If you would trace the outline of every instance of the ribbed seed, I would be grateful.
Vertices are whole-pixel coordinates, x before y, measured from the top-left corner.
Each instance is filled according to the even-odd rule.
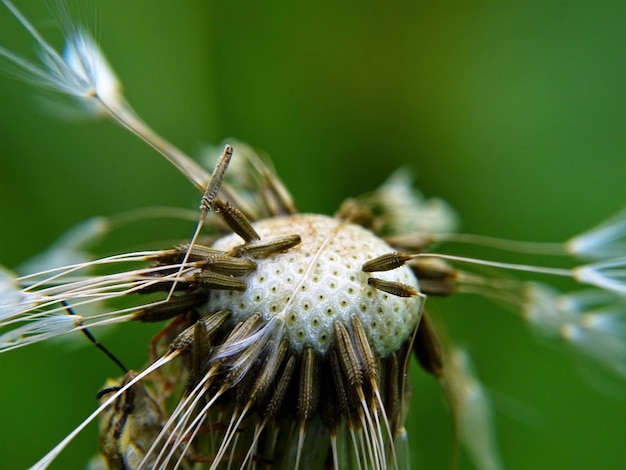
[[[429,373],[433,375],[438,379],[443,377],[443,365],[444,361],[443,354],[443,350],[437,334],[433,324],[426,312],[423,312],[421,318],[413,345],[413,350],[421,366]]]
[[[298,413],[302,423],[308,422],[317,408],[319,391],[319,367],[315,352],[312,347],[305,347],[303,351],[302,356],[300,371],[299,394],[298,399]]]
[[[341,407],[339,403],[339,397],[335,390],[334,377],[331,369],[331,373],[323,373],[321,377],[321,395],[323,398],[320,402],[320,417],[324,425],[330,430],[331,434],[334,434],[341,420]],[[332,366],[329,359],[327,360],[327,364]]]
[[[246,255],[255,258],[262,258],[270,256],[276,253],[285,251],[301,243],[301,239],[300,235],[295,234],[293,235],[284,236],[268,239],[255,241],[237,246],[230,250],[227,254],[231,256],[237,256]]]
[[[378,378],[378,362],[374,355],[367,337],[363,324],[358,316],[353,316],[351,319],[351,324],[354,335],[355,341],[361,360],[361,366],[365,376],[370,382],[374,384]]]
[[[213,254],[204,259],[203,267],[211,271],[232,276],[243,276],[252,272],[256,269],[257,265],[251,260],[243,258],[238,258],[222,254]]]
[[[206,302],[207,293],[202,294],[186,294],[172,297],[169,301],[154,305],[141,310],[133,314],[133,320],[137,320],[143,322],[156,322],[172,318],[178,315],[184,314]]]
[[[248,394],[248,399],[250,403],[258,403],[265,395],[270,385],[275,378],[281,364],[287,352],[289,343],[287,339],[283,339],[275,352],[269,351],[267,359],[262,366],[261,372],[257,377]]]
[[[204,192],[201,202],[200,208],[203,212],[207,212],[212,209],[214,209],[214,205],[225,173],[227,169],[233,154],[233,149],[230,145],[226,145],[224,150],[217,163]]]
[[[345,325],[340,322],[335,322],[335,334],[336,348],[342,369],[345,374],[351,388],[361,387],[363,381],[363,376],[356,352],[354,348],[348,331]]]
[[[400,366],[396,353],[392,353],[387,360],[387,367],[385,367],[386,399],[386,408],[389,421],[394,429],[394,431],[398,423],[402,423],[401,409],[402,405],[401,400],[402,393],[400,389],[401,387],[401,381],[399,380]]]
[[[202,375],[204,374],[203,367],[208,356],[209,352],[209,335],[205,324],[201,321],[197,321],[193,326],[193,344],[191,360],[191,366],[189,374],[188,387],[191,390],[197,383]]]
[[[430,258],[418,258],[411,261],[409,265],[413,272],[420,281],[420,290],[427,295],[432,295],[445,296],[453,294],[457,291],[457,283],[459,275],[458,271],[442,260]]]
[[[218,199],[213,202],[214,209],[219,212],[221,216],[228,226],[238,235],[247,242],[255,241],[260,239],[260,237],[252,226],[250,222],[242,212],[231,204]]]
[[[202,261],[213,255],[225,254],[220,250],[200,245],[195,244],[190,248],[190,244],[184,244],[170,250],[165,250],[157,255],[148,257],[149,260],[154,260],[160,265],[169,265],[181,263],[189,250],[187,258],[188,262]]]
[[[230,312],[227,310],[220,310],[222,311],[215,312],[198,320],[198,323],[202,323],[206,332],[209,341],[223,325],[230,316]],[[170,344],[170,350],[177,350],[183,352],[189,352],[194,343],[195,329],[195,324],[183,330]]]
[[[238,323],[232,330],[228,337],[223,341],[222,346],[227,346],[233,344],[250,336],[257,328],[260,323],[262,318],[260,314],[255,314],[244,320]]]
[[[341,369],[340,361],[336,350],[332,350],[329,357],[333,380],[335,385],[336,391],[341,414],[348,414],[349,410],[348,401],[342,374]]]
[[[418,295],[418,292],[412,287],[402,283],[392,281],[388,281],[373,277],[369,277],[368,280],[368,285],[386,293],[400,297],[412,297]]]
[[[402,266],[410,260],[414,258],[414,255],[406,253],[392,252],[393,253],[388,253],[375,258],[364,263],[362,267],[362,271],[367,272],[376,272],[393,270]]]
[[[246,283],[240,279],[224,274],[204,270],[197,273],[193,276],[193,280],[205,287],[212,289],[227,290],[244,291],[246,288]]]
[[[290,355],[286,362],[282,372],[277,382],[271,398],[265,409],[264,415],[265,422],[275,416],[277,412],[281,407],[287,390],[291,382],[296,366],[297,360],[295,355]]]
[[[236,385],[243,379],[247,377],[249,373],[254,374],[253,370],[258,367],[263,352],[263,348],[261,344],[257,342],[251,342],[248,346],[235,353],[228,354],[223,358],[217,360],[215,365],[220,367],[226,366],[227,370],[227,374],[221,383],[221,389],[226,390],[230,389]],[[257,326],[261,320],[261,316],[257,314],[250,317],[235,331],[226,340],[218,352],[218,357],[220,352],[227,350],[239,341],[247,339],[257,331]],[[241,359],[245,357],[245,361]],[[253,375],[248,376],[253,378]]]

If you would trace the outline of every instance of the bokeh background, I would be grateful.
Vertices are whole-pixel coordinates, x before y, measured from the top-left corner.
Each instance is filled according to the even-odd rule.
[[[525,240],[562,241],[622,209],[626,199],[626,8],[619,5],[564,2],[521,2],[436,5],[429,2],[396,5],[371,3],[204,2],[102,0],[70,3],[76,17],[96,18],[98,38],[122,81],[131,104],[157,131],[193,155],[231,135],[267,152],[296,197],[301,210],[332,213],[345,198],[374,188],[399,166],[410,167],[422,192],[445,198],[461,215],[464,231]],[[0,76],[0,261],[12,268],[42,250],[69,227],[94,215],[110,215],[137,208],[166,205],[196,208],[199,196],[187,181],[140,141],[109,123],[59,121],[47,113],[30,86]],[[477,298],[434,300],[430,305],[447,334],[471,353],[478,373],[493,397],[499,449],[506,468],[613,469],[624,468],[625,382],[611,380],[575,363],[562,346],[541,342],[518,318]],[[95,395],[106,379],[119,373],[102,354],[78,337],[76,341],[37,345],[0,356],[0,467],[9,469],[27,467],[48,451],[96,406]],[[409,424],[414,468],[447,469],[452,445],[450,420],[438,385],[415,367],[413,404]],[[99,338],[131,367],[140,367],[146,356],[146,342],[155,330],[126,324]],[[161,226],[138,226],[115,234],[108,249],[136,248],[154,236],[187,238],[194,225],[167,221]],[[80,468],[96,452],[98,431],[92,425],[59,459],[56,468]],[[5,9],[0,7],[0,44],[32,57],[32,42]],[[16,2],[39,29],[59,47],[62,40],[46,2]],[[475,468],[462,452],[459,469]]]

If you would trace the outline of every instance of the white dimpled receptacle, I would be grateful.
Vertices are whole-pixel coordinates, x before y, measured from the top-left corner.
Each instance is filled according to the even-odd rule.
[[[258,269],[243,278],[247,285],[246,291],[212,291],[209,301],[209,311],[229,309],[235,321],[241,321],[256,313],[261,314],[266,322],[276,316],[284,321],[286,333],[292,348],[300,352],[305,345],[311,345],[319,354],[324,355],[332,344],[334,336],[334,323],[338,321],[350,326],[350,318],[355,315],[360,317],[374,353],[382,358],[399,349],[401,345],[412,333],[420,318],[421,297],[398,297],[378,290],[368,285],[366,280],[372,275],[362,271],[361,267],[366,261],[393,251],[390,246],[371,232],[357,225],[327,216],[300,214],[263,220],[252,224],[262,240],[294,234],[301,235],[301,244],[284,252],[255,260]],[[407,266],[373,274],[377,277],[389,281],[399,282],[419,290],[417,279]],[[212,247],[226,251],[244,242],[237,235],[228,235],[216,241]]]

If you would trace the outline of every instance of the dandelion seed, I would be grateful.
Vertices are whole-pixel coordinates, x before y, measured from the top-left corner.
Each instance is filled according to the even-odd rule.
[[[131,371],[99,394],[100,406],[33,468],[46,468],[77,434],[101,414],[101,454],[111,468],[187,468],[198,464],[209,468],[410,469],[409,440],[405,426],[409,403],[408,365],[414,353],[423,369],[443,384],[463,444],[481,469],[501,468],[492,428],[488,397],[473,373],[467,354],[441,341],[424,307],[427,297],[474,293],[511,305],[548,337],[559,338],[622,376],[626,376],[626,330],[623,319],[626,279],[623,254],[624,216],[569,241],[570,252],[578,256],[597,256],[601,262],[574,268],[531,265],[433,252],[432,243],[445,240],[536,253],[559,252],[563,244],[543,246],[465,235],[451,236],[457,218],[444,201],[425,198],[412,187],[406,172],[400,170],[374,192],[345,202],[335,216],[298,213],[290,194],[271,167],[245,144],[228,144],[210,173],[152,131],[132,110],[123,97],[121,84],[90,34],[67,21],[65,54],[59,55],[8,0],[2,1],[41,48],[41,65],[34,64],[0,47],[0,56],[30,82],[76,99],[88,114],[104,114],[161,153],[198,188],[203,196],[195,233],[184,244],[162,250],[139,251],[90,260],[84,246],[111,228],[111,220],[95,219],[71,232],[28,269],[36,271],[20,277],[0,272],[0,352],[82,330],[115,323],[170,321],[149,344],[150,365],[136,373]],[[528,275],[556,276],[597,287],[590,291],[563,295],[546,286],[492,273],[519,270]]]
[[[56,52],[43,38],[29,21],[7,0],[3,0],[3,4],[7,7],[38,43],[42,66],[27,61],[3,47],[0,47],[0,57],[4,57],[12,66],[13,74],[43,88],[75,98],[77,103],[83,108],[87,115],[107,114],[112,110],[116,110],[123,106],[123,99],[121,93],[121,86],[116,76],[98,47],[87,31],[79,27],[72,27],[71,31],[67,31],[65,53],[62,55]]]

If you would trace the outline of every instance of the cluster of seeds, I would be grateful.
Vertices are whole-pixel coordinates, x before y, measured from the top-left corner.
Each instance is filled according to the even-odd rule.
[[[338,444],[348,438],[355,444],[347,459],[374,468],[398,467],[392,448],[395,436],[403,432],[405,381],[407,361],[422,313],[422,301],[415,269],[405,264],[414,257],[395,252],[393,248],[370,230],[344,218],[295,213],[284,192],[275,191],[263,205],[282,209],[253,222],[237,207],[227,184],[221,185],[234,149],[227,146],[216,167],[203,195],[201,225],[212,211],[233,233],[214,240],[210,247],[192,243],[153,255],[153,280],[140,293],[168,292],[166,300],[137,310],[132,318],[141,321],[173,320],[154,341],[155,345],[169,337],[169,346],[153,351],[155,369],[181,355],[183,367],[159,370],[153,381],[161,401],[166,402],[176,395],[178,404],[143,457],[143,465],[167,468],[175,457],[187,461],[212,461],[212,468],[218,468],[224,459],[243,454],[242,468],[259,459],[296,468],[316,468],[321,462],[339,464]],[[305,444],[305,437],[325,433],[326,452],[312,452]],[[208,442],[198,430],[212,422],[222,422],[223,416],[230,416]],[[140,386],[127,381],[127,391],[120,387],[110,406],[125,409],[118,403]],[[121,460],[117,446],[109,445],[113,453],[102,450],[108,461]],[[267,431],[278,432],[279,439],[267,441]],[[125,424],[135,419],[131,414],[118,421]],[[277,187],[277,180],[270,180],[266,186]],[[294,442],[293,424],[299,429]],[[201,410],[196,409],[199,402],[207,402]]]

